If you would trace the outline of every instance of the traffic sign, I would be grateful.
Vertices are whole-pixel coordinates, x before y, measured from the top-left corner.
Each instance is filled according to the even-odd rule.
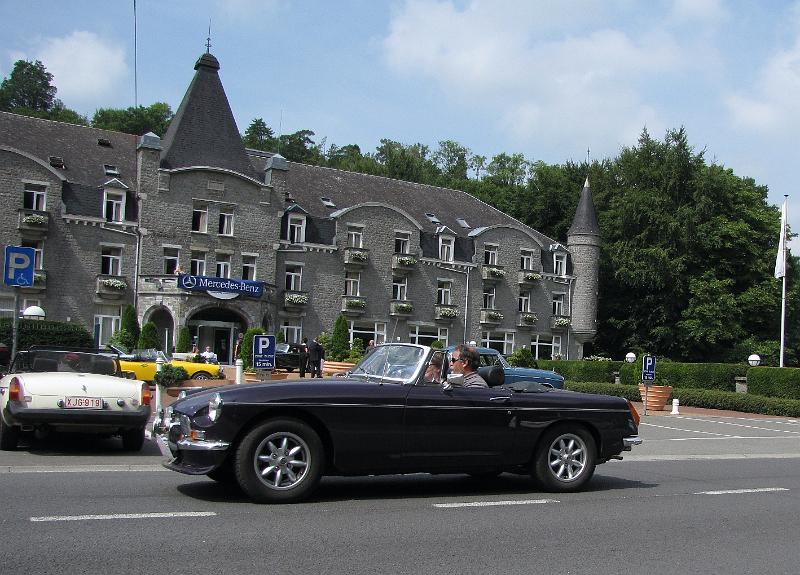
[[[252,364],[255,369],[274,369],[275,365],[275,351],[276,343],[274,335],[255,335],[253,339],[253,351]]]
[[[644,355],[642,359],[642,381],[644,381],[646,386],[651,384],[647,382],[653,382],[655,378],[656,364],[656,357],[651,355]]]
[[[4,284],[10,286],[31,286],[34,280],[35,252],[34,248],[6,245],[5,250],[4,279]]]

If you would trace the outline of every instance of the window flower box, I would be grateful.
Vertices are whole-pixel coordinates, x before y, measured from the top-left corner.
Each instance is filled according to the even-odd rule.
[[[532,285],[541,280],[543,276],[539,273],[534,271],[528,270],[520,270],[518,273],[518,283],[524,285]]]
[[[413,305],[411,302],[403,301],[395,301],[390,303],[390,315],[407,315],[413,312]]]
[[[114,278],[104,278],[100,280],[102,285],[108,288],[118,290],[124,290],[128,287],[127,283],[123,280],[118,279]]]
[[[284,303],[285,307],[289,308],[293,308],[304,307],[309,301],[309,295],[304,292],[289,291],[284,293]]]
[[[367,303],[365,298],[357,296],[342,296],[342,302],[341,311],[346,314],[355,315],[361,315],[365,310],[367,306]]]
[[[435,320],[449,321],[457,317],[458,317],[458,308],[454,306],[440,305],[435,306]]]
[[[538,321],[538,317],[534,314],[529,312],[522,312],[519,316],[519,326],[532,326]]]
[[[564,329],[568,327],[571,323],[571,318],[567,316],[553,316],[551,320],[551,327],[554,329]]]
[[[347,247],[344,252],[344,263],[356,267],[364,267],[368,261],[369,257],[369,252],[362,248]]]
[[[485,310],[481,310],[481,315],[480,322],[486,324],[498,324],[504,319],[504,315],[500,311],[488,309],[483,309]]]
[[[18,222],[17,229],[27,237],[36,238],[44,238],[48,230],[50,217],[48,212],[44,211],[25,209],[21,209],[18,213]]]
[[[481,269],[482,279],[485,281],[497,281],[501,280],[506,277],[506,271],[500,266],[488,265],[484,265]]]
[[[98,276],[96,284],[96,292],[99,297],[110,299],[116,299],[121,297],[123,293],[127,290],[128,286],[127,282],[122,277],[110,276]]]
[[[37,226],[43,226],[47,224],[48,220],[44,215],[36,214],[29,214],[22,217],[22,222],[28,225]]]

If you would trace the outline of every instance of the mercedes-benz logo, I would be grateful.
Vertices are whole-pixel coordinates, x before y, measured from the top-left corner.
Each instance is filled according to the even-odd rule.
[[[182,287],[189,289],[195,288],[196,284],[196,278],[190,275],[186,275],[181,278],[182,283]]]

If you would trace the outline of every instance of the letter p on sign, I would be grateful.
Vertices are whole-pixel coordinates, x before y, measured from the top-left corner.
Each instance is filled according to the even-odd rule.
[[[35,250],[32,248],[16,246],[5,246],[4,284],[11,286],[27,286],[33,284],[35,257]]]

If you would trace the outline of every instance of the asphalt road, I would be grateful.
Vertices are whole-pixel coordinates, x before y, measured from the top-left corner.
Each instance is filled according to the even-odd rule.
[[[0,453],[0,489],[3,499],[0,569],[4,573],[256,573],[514,573],[676,574],[680,573],[793,574],[798,572],[797,518],[800,514],[800,421],[780,418],[735,418],[693,415],[644,418],[640,431],[646,442],[623,460],[600,465],[588,491],[567,495],[542,493],[525,478],[505,474],[495,481],[481,482],[461,476],[404,476],[325,479],[313,501],[297,505],[265,506],[251,504],[237,490],[159,469],[159,457],[150,443],[140,455],[123,454],[114,440],[76,443],[62,436],[13,453]]]

